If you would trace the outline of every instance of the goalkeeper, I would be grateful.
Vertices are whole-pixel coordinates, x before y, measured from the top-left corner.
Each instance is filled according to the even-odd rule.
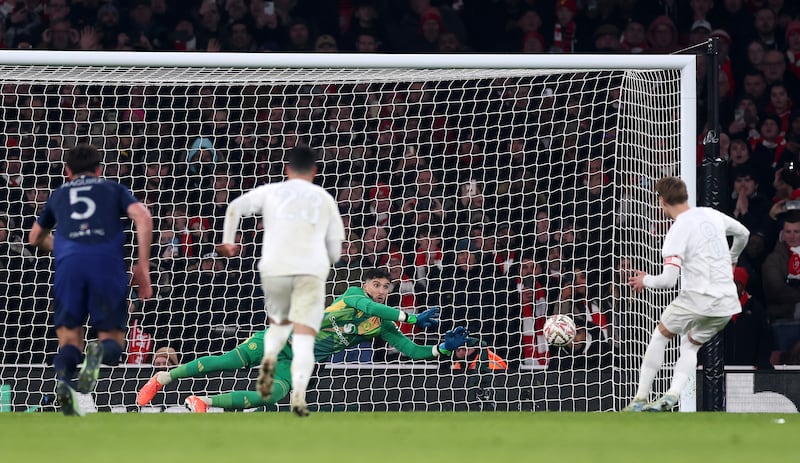
[[[432,308],[418,315],[409,314],[383,304],[389,291],[390,278],[387,271],[380,269],[371,269],[364,273],[361,287],[350,287],[325,310],[321,328],[316,337],[314,352],[317,361],[324,360],[333,354],[357,345],[364,341],[379,337],[402,353],[416,360],[431,359],[450,354],[459,347],[466,345],[468,333],[464,327],[458,327],[446,333],[443,342],[437,345],[421,346],[416,344],[400,332],[395,322],[412,323],[424,329],[438,326],[438,308]],[[141,406],[148,404],[162,387],[179,378],[198,377],[221,371],[231,371],[259,366],[263,357],[264,330],[256,333],[233,350],[218,356],[206,356],[174,368],[168,372],[160,372],[151,378],[139,392],[136,403]],[[186,405],[192,411],[202,413],[210,406],[233,410],[251,408],[275,403],[290,393],[292,352],[290,343],[279,353],[272,393],[267,399],[263,399],[257,391],[237,391],[211,396],[191,396],[186,399]]]

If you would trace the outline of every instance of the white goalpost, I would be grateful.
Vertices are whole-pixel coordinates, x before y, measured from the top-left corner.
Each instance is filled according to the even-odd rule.
[[[154,352],[171,348],[178,363],[230,350],[266,325],[266,314],[255,265],[263,232],[257,219],[243,222],[243,256],[229,259],[214,255],[227,202],[254,186],[282,180],[284,151],[304,143],[321,152],[319,183],[339,201],[350,243],[329,278],[328,302],[359,281],[364,268],[386,267],[393,277],[389,304],[410,312],[441,306],[442,326],[437,334],[400,327],[417,344],[433,344],[452,326],[465,326],[481,343],[464,360],[412,361],[381,341],[359,345],[320,363],[309,389],[311,410],[619,410],[634,394],[641,359],[656,320],[673,293],[654,291],[633,297],[623,277],[632,268],[656,272],[668,223],[658,209],[653,184],[663,175],[680,175],[689,186],[690,204],[695,202],[697,129],[694,55],[415,55],[62,52],[8,50],[0,52],[0,153],[3,159],[0,223],[0,383],[12,392],[8,410],[53,410],[54,373],[49,365],[56,350],[51,303],[52,258],[26,247],[27,233],[52,189],[64,182],[62,153],[78,142],[92,142],[104,152],[105,176],[127,185],[155,216],[151,270],[156,296],[144,303],[131,294],[127,353],[119,367],[103,368],[96,392],[83,398],[99,411],[137,411],[135,393],[153,373]],[[241,371],[173,382],[144,411],[178,411],[186,396],[252,388],[256,372]],[[586,352],[548,349],[539,331],[547,314],[567,312],[586,326]],[[489,352],[501,358],[506,368],[482,368]],[[666,374],[656,379],[655,392],[667,390]],[[126,249],[133,255],[135,234],[130,233]],[[268,409],[288,410],[285,400]]]

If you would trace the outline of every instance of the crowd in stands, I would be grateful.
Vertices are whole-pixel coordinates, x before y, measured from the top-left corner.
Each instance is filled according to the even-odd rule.
[[[48,330],[49,262],[25,245],[26,234],[52,189],[63,181],[61,155],[77,141],[91,141],[107,151],[105,175],[126,184],[152,210],[157,223],[153,248],[153,270],[159,296],[153,301],[132,303],[131,346],[138,346],[129,358],[148,363],[156,349],[170,346],[186,358],[229,348],[266,322],[256,268],[262,232],[257,221],[245,223],[242,257],[224,260],[213,253],[226,203],[246,189],[281,178],[283,149],[302,142],[324,152],[321,183],[337,197],[350,234],[330,284],[330,296],[359,281],[362,268],[388,265],[393,279],[390,303],[405,310],[441,306],[444,329],[462,321],[511,363],[545,366],[549,353],[538,332],[547,313],[575,314],[584,332],[613,342],[616,299],[623,263],[612,260],[615,203],[622,193],[613,171],[615,77],[602,76],[577,83],[586,92],[565,102],[557,96],[571,93],[535,77],[487,82],[469,81],[456,91],[435,82],[392,84],[276,86],[265,96],[234,85],[149,86],[29,85],[3,80],[0,95],[3,215],[0,219],[0,294],[6,310],[0,313],[0,363],[41,362],[54,350]],[[10,49],[243,52],[514,53],[674,53],[719,38],[720,155],[728,161],[731,197],[723,201],[727,212],[751,229],[751,240],[734,273],[745,310],[726,330],[726,362],[761,367],[800,362],[800,216],[800,121],[800,12],[800,5],[780,0],[371,0],[303,1],[32,0],[0,3],[0,46]],[[698,54],[698,160],[702,160],[708,107],[704,46],[688,52]],[[585,117],[580,107],[591,107],[610,117]],[[375,359],[392,355],[376,348]]]

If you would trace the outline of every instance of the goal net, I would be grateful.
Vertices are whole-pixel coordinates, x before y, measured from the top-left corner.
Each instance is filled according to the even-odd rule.
[[[181,363],[230,350],[266,326],[266,312],[256,268],[264,232],[258,219],[246,219],[242,225],[242,256],[227,259],[214,255],[227,202],[255,186],[283,180],[284,151],[304,143],[321,152],[319,183],[338,200],[348,235],[342,258],[330,275],[327,302],[359,282],[364,268],[386,267],[393,278],[388,304],[412,313],[439,306],[442,320],[439,332],[422,332],[404,324],[399,327],[415,343],[433,345],[453,326],[466,326],[478,343],[452,360],[411,361],[381,339],[349,349],[318,365],[308,398],[313,410],[615,410],[633,397],[642,353],[669,293],[649,292],[634,298],[623,283],[630,268],[658,271],[660,244],[668,225],[657,208],[652,184],[663,175],[681,175],[694,190],[694,62],[691,56],[435,56],[275,55],[5,52],[0,61],[0,122],[2,126],[3,177],[0,246],[0,383],[12,386],[12,410],[53,409],[54,378],[49,365],[58,346],[52,325],[52,258],[26,246],[28,232],[50,192],[64,181],[62,153],[79,142],[92,142],[104,152],[104,176],[125,184],[154,214],[154,231],[151,267],[156,297],[144,302],[131,293],[127,351],[120,367],[103,369],[96,393],[83,398],[98,410],[136,411],[135,394],[165,359]],[[167,386],[146,411],[178,410],[186,396],[253,388],[254,372],[245,370],[179,380]],[[574,349],[548,349],[540,331],[547,314],[570,313],[579,324],[579,342]],[[130,231],[127,250],[134,256],[134,233]]]

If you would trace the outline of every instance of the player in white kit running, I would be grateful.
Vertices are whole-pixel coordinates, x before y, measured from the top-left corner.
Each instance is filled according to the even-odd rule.
[[[664,240],[662,254],[664,261],[662,274],[653,276],[637,270],[628,282],[634,292],[639,292],[646,288],[671,288],[681,276],[681,287],[678,295],[662,314],[657,327],[653,332],[642,363],[637,394],[624,411],[671,411],[677,403],[680,393],[696,370],[698,352],[701,346],[724,328],[732,316],[741,311],[736,285],[733,280],[733,269],[748,240],[749,232],[741,223],[714,209],[703,207],[689,207],[686,183],[676,177],[665,177],[658,181],[655,187],[662,210],[674,221]],[[680,351],[669,390],[658,400],[648,403],[652,383],[663,362],[665,349],[669,340],[680,334]],[[726,237],[733,235],[733,242],[729,249]]]
[[[259,186],[229,203],[225,216],[222,243],[216,248],[221,255],[230,256],[238,254],[239,247],[236,243],[236,236],[242,216],[262,215],[264,234],[261,259],[258,265],[262,288],[266,297],[270,326],[264,337],[264,355],[257,383],[257,390],[265,399],[271,395],[277,356],[293,330],[292,344],[293,358],[291,366],[293,390],[291,396],[291,410],[299,416],[308,416],[305,398],[306,390],[314,365],[314,340],[323,318],[325,284],[332,264],[339,259],[344,238],[344,228],[337,204],[332,196],[312,182],[317,172],[315,152],[307,147],[297,147],[289,150],[286,171],[287,181]]]

